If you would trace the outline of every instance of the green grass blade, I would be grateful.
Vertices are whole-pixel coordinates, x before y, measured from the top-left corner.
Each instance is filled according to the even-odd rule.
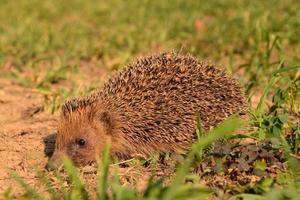
[[[71,195],[76,198],[79,198],[85,200],[89,199],[89,198],[88,194],[83,183],[80,179],[79,174],[77,171],[77,170],[72,163],[70,159],[64,159],[63,162],[63,164],[65,168],[69,178],[70,178],[72,185],[74,186],[74,190],[72,190],[72,194]]]
[[[108,178],[109,165],[110,163],[109,152],[110,146],[106,146],[102,154],[102,161],[103,162],[99,163],[98,170],[98,184],[97,191],[98,199],[105,200],[107,199]]]
[[[11,192],[11,188],[8,188],[2,195],[4,200],[13,200],[13,197]]]
[[[63,199],[69,199],[70,194],[69,193],[66,189],[64,185],[64,179],[60,173],[59,171],[55,170],[54,173],[55,179],[56,177],[60,186],[61,186],[57,192],[61,192],[63,196]]]
[[[35,169],[37,176],[38,180],[46,187],[47,191],[50,195],[50,197],[52,200],[59,199],[57,195],[57,193],[53,187],[50,180],[44,172],[37,168],[35,168]]]
[[[300,65],[298,65],[291,67],[287,67],[281,68],[277,70],[272,73],[273,76],[279,74],[284,73],[282,72],[287,72],[295,70],[300,69]]]
[[[14,171],[10,171],[10,173],[13,179],[19,183],[24,189],[26,191],[26,195],[27,195],[31,198],[39,200],[43,200],[44,199],[35,188],[32,187],[24,181],[22,177],[21,177]]]
[[[276,83],[279,78],[276,75],[279,73],[273,73],[270,80],[265,88],[262,96],[261,97],[256,109],[256,115],[260,117],[261,117],[262,113],[262,109],[263,103],[264,103],[266,99],[268,94],[269,94],[271,87]],[[283,67],[284,61],[283,59],[280,63],[278,68],[281,69],[282,65]]]

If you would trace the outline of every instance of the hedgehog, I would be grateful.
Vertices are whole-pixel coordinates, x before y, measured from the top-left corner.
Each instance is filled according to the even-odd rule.
[[[201,116],[202,129],[206,131],[216,126],[229,116],[237,113],[242,115],[245,107],[245,100],[243,92],[234,79],[218,67],[206,62],[201,62],[189,55],[181,55],[174,53],[161,53],[138,59],[110,78],[103,87],[87,96],[67,100],[62,107],[57,133],[54,153],[50,160],[51,166],[58,167],[65,156],[71,159],[76,166],[88,165],[96,161],[106,145],[110,145],[110,155],[119,159],[129,158],[135,155],[148,156],[158,152],[185,153],[197,137],[196,131],[197,115]]]

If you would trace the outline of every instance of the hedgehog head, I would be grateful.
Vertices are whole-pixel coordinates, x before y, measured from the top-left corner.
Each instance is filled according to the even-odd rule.
[[[78,106],[78,100],[66,102],[62,110],[61,119],[59,123],[55,146],[55,150],[47,166],[48,169],[54,169],[60,166],[64,157],[71,159],[76,166],[87,165],[95,161],[107,143],[110,143],[114,128],[114,118],[109,111],[101,106],[90,105]],[[74,101],[76,101],[77,108],[76,106]]]

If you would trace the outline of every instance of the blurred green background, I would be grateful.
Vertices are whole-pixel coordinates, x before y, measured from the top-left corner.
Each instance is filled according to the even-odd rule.
[[[278,68],[280,61],[284,60],[284,66],[294,66],[300,64],[300,50],[299,46],[300,38],[300,4],[298,0],[287,0],[283,1],[275,0],[256,1],[216,0],[209,1],[177,0],[170,1],[134,0],[129,1],[113,0],[109,1],[77,0],[70,1],[60,0],[46,1],[30,0],[11,1],[7,0],[0,0],[0,68],[2,72],[0,77],[13,79],[26,86],[35,87],[49,90],[52,84],[67,78],[67,74],[78,72],[77,67],[85,65],[81,62],[92,63],[98,67],[111,70],[122,67],[131,60],[138,56],[160,51],[174,51],[192,54],[200,59],[211,60],[221,65],[236,76],[250,96],[254,93],[253,88],[263,89],[270,78],[271,73]],[[299,70],[285,75],[278,84],[286,89],[299,73]],[[35,75],[45,70],[49,73],[37,83]],[[32,76],[24,76],[24,72],[30,69],[34,72]]]

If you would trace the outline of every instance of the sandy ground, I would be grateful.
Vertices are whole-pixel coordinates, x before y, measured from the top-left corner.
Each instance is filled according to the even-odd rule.
[[[30,89],[19,86],[10,81],[0,80],[0,143],[1,144],[0,149],[0,191],[1,193],[10,187],[15,191],[18,190],[15,182],[10,178],[9,170],[15,171],[29,183],[33,183],[36,179],[33,167],[38,167],[43,168],[47,161],[47,158],[45,152],[49,151],[49,145],[45,146],[47,140],[47,137],[55,132],[56,116],[44,111],[43,102],[44,96]]]

